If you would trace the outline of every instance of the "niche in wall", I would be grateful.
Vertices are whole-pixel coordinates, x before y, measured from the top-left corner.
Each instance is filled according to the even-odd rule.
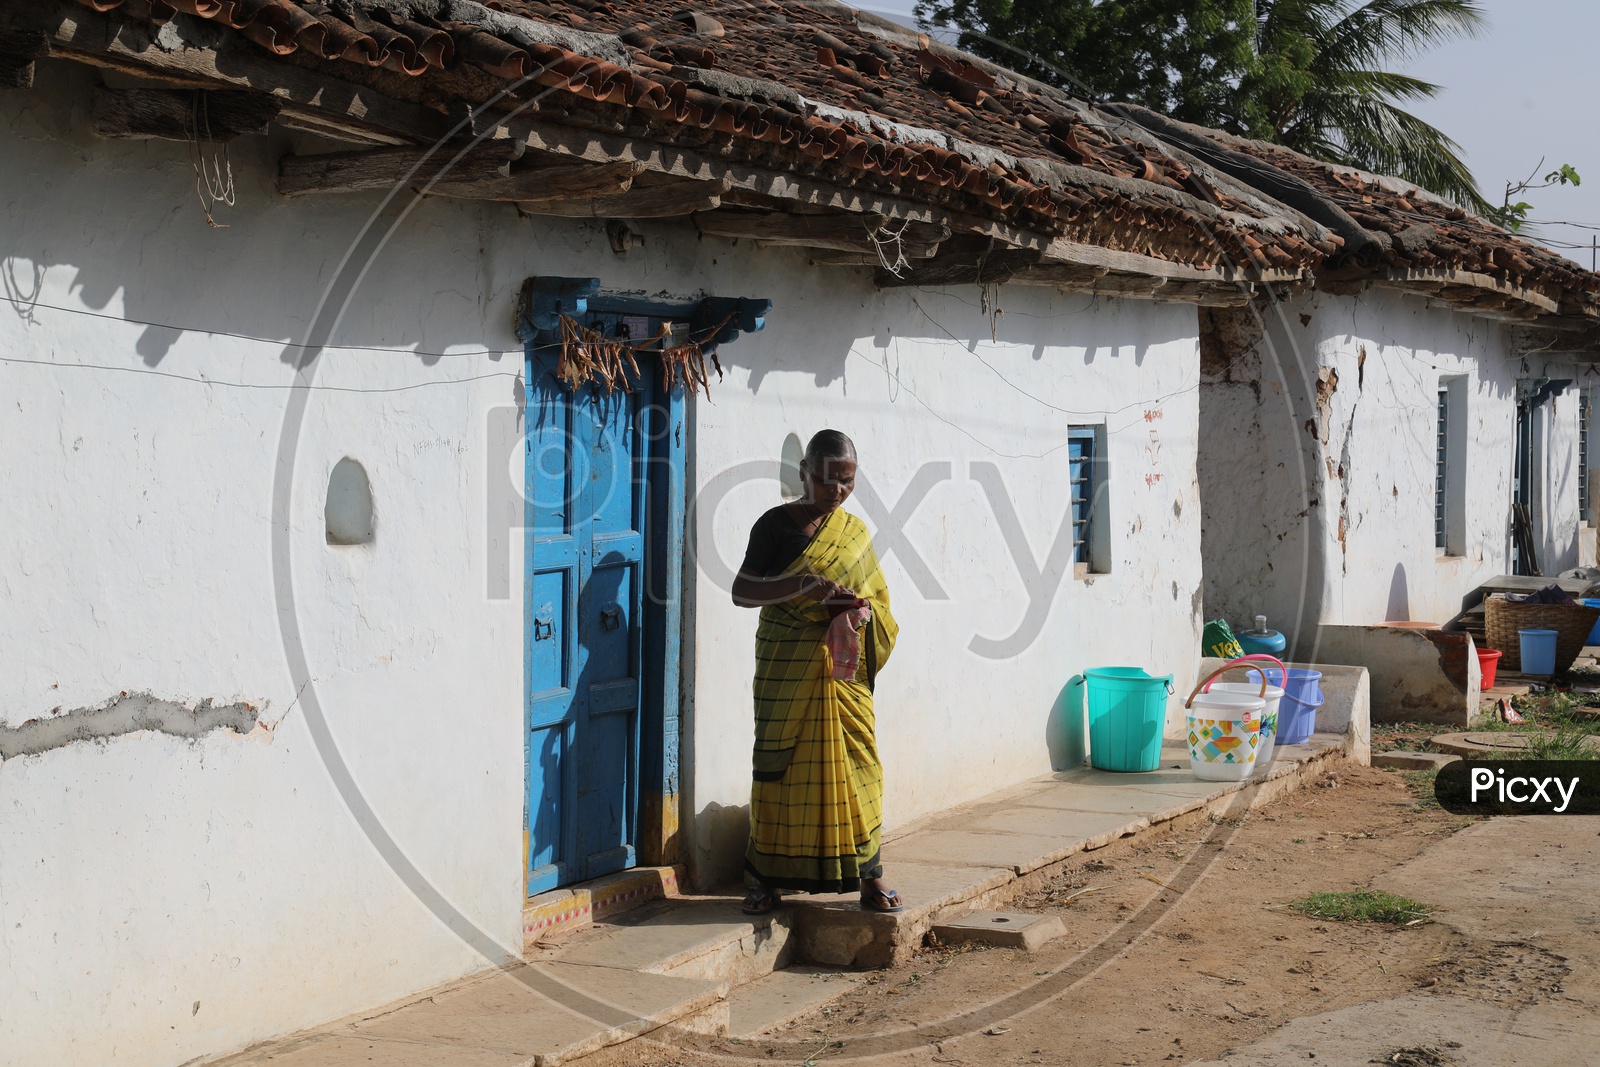
[[[783,443],[780,461],[780,492],[786,501],[797,499],[803,495],[803,488],[800,472],[800,465],[804,455],[804,446],[796,433],[789,433]]]
[[[331,545],[354,545],[371,543],[374,538],[374,511],[369,479],[361,464],[346,456],[335,465],[330,475],[325,505],[326,542]]]

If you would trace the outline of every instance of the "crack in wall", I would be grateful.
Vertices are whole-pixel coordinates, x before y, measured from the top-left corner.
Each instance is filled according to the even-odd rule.
[[[208,733],[226,728],[243,736],[260,725],[258,707],[242,702],[215,706],[209,697],[195,706],[159,698],[147,692],[122,693],[99,706],[80,708],[48,718],[31,720],[15,727],[0,727],[0,761],[47,752],[81,742],[102,741],[141,731],[154,731],[194,740]]]
[[[1348,575],[1348,554],[1347,535],[1353,531],[1350,509],[1350,484],[1353,460],[1352,452],[1354,424],[1359,401],[1352,404],[1344,430],[1340,459],[1337,471],[1337,478],[1340,484],[1340,512],[1337,530],[1337,536],[1341,553],[1341,573]],[[1354,525],[1360,525],[1358,516]]]

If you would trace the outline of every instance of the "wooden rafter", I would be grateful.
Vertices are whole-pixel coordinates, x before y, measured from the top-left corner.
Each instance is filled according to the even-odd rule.
[[[776,212],[725,211],[694,215],[695,225],[702,234],[755,240],[766,244],[789,245],[875,255],[881,244],[890,256],[899,254],[908,259],[926,259],[935,254],[940,243],[950,237],[950,228],[942,224],[913,222],[908,220],[892,221],[880,216],[830,215],[801,215]]]
[[[577,164],[525,151],[521,143],[503,139],[488,141],[463,149],[448,145],[434,149],[398,148],[284,157],[279,166],[279,189],[286,197],[407,187],[427,195],[514,202],[576,201],[625,194],[645,168],[636,162]],[[551,213],[590,214],[576,211]]]
[[[279,163],[278,189],[285,197],[322,193],[340,193],[392,188],[398,185],[421,186],[437,181],[464,183],[504,179],[512,163],[522,154],[520,146],[508,141],[492,141],[462,151],[445,145],[436,149],[391,148],[285,157]]]
[[[32,87],[34,76],[34,61],[50,54],[49,36],[38,29],[22,29],[11,27],[0,27],[0,89],[24,89]]]
[[[653,175],[646,175],[626,189],[585,197],[547,195],[536,200],[519,201],[518,207],[524,214],[585,218],[610,218],[631,219],[680,217],[713,210],[720,206],[727,185],[722,182],[663,181]]]
[[[225,142],[241,135],[266,133],[270,123],[278,116],[282,105],[272,96],[251,91],[221,90],[113,89],[97,88],[91,100],[91,124],[98,135],[110,138],[147,138]]]

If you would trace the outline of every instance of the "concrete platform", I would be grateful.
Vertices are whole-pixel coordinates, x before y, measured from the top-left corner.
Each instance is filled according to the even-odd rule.
[[[700,1032],[725,1033],[727,1026],[726,983],[565,965],[531,964],[459,983],[428,995],[248,1051],[219,1062],[230,1067],[342,1067],[380,1063],[397,1067],[435,1067],[442,1063],[470,1067],[551,1067],[670,1024]]]
[[[862,982],[860,976],[838,972],[823,972],[809,966],[793,966],[773,973],[761,980],[734,990],[728,997],[729,1019],[728,1034],[733,1037],[749,1038],[777,1029],[842,995]]]
[[[1195,811],[1237,811],[1295,789],[1344,761],[1369,763],[1370,744],[1366,673],[1358,668],[1328,667],[1316,734],[1304,745],[1280,746],[1272,766],[1239,783],[1197,781],[1189,770],[1186,745],[1168,739],[1157,771],[1120,775],[1084,768],[1045,775],[889,834],[883,846],[887,877],[908,903],[901,914],[863,912],[854,896],[791,896],[769,916],[742,915],[737,896],[669,896],[578,930],[572,924],[593,919],[593,894],[587,915],[559,917],[585,904],[579,889],[567,900],[541,901],[539,918],[558,918],[538,929],[522,966],[467,980],[227,1058],[227,1067],[341,1067],[379,1063],[401,1067],[550,1067],[666,1026],[703,1033],[745,1035],[778,1027],[849,989],[846,980],[828,977],[841,968],[881,967],[912,956],[931,927],[1001,905],[1051,875],[1073,856]],[[646,891],[671,893],[658,873]],[[622,879],[607,891],[619,893],[638,888]]]
[[[796,958],[831,967],[879,968],[911,957],[933,925],[1003,902],[1024,889],[1021,880],[1043,876],[1073,856],[1203,808],[1220,812],[1235,803],[1259,804],[1319,776],[1336,761],[1371,762],[1365,708],[1340,733],[1316,733],[1305,745],[1279,746],[1272,768],[1240,783],[1199,782],[1189,770],[1186,746],[1169,739],[1158,771],[1122,775],[1085,768],[1045,776],[903,829],[885,840],[883,854],[887,880],[908,903],[898,915],[865,914],[852,897],[790,896],[783,905]]]

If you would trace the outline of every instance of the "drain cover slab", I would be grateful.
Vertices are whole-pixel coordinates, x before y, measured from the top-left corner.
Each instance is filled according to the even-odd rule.
[[[980,940],[996,946],[1019,948],[1031,952],[1049,941],[1066,934],[1059,916],[1014,912],[992,911],[975,911],[954,920],[935,924],[932,931],[942,943],[951,944],[967,941]]]

